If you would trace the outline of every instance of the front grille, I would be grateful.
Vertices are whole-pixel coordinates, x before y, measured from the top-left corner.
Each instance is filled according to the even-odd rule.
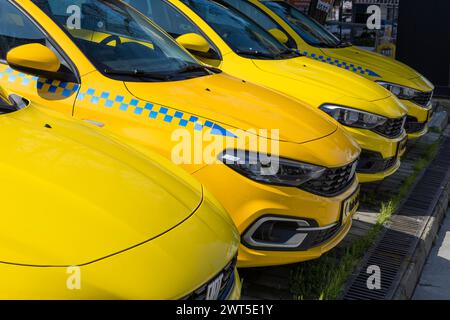
[[[388,119],[384,124],[373,129],[373,131],[383,136],[390,138],[395,138],[399,137],[402,133],[404,127],[405,117],[400,117],[402,118],[392,119]]]
[[[358,163],[357,172],[360,173],[368,173],[372,174],[385,172],[395,166],[397,162],[397,157],[383,158],[381,154],[377,152],[367,151],[369,150],[363,150],[361,154],[360,159]]]
[[[323,175],[317,179],[311,180],[307,182],[300,186],[300,188],[312,193],[317,194],[322,196],[331,197],[338,195],[345,191],[350,187],[354,180],[355,176],[355,170],[357,161],[342,167],[330,169],[326,169]]]
[[[406,120],[405,127],[406,132],[408,133],[412,133],[419,132],[425,129],[427,122],[418,122],[417,118],[410,116],[408,116]]]
[[[236,256],[224,269],[209,281],[205,284],[183,299],[186,300],[206,300],[207,293],[209,285],[215,281],[218,277],[223,276],[221,286],[219,293],[218,300],[226,300],[230,293],[234,285],[235,273],[234,275],[237,260]]]
[[[429,91],[431,92],[418,92],[412,100],[419,105],[425,107],[427,107],[431,101],[433,96],[433,91]]]

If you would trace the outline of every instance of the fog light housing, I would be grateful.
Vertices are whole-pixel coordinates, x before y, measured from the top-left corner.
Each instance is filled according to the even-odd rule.
[[[306,228],[310,227],[310,223],[308,221],[299,219],[291,218],[267,216],[269,217],[264,217],[256,221],[244,234],[243,241],[247,246],[251,247],[268,249],[269,248],[299,248],[307,236],[307,232],[302,231],[302,228]]]

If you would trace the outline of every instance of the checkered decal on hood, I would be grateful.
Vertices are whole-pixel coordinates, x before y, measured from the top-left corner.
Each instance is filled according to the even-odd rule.
[[[366,74],[372,77],[381,77],[380,75],[373,71],[367,68],[366,68],[345,62],[338,59],[334,59],[330,57],[326,57],[322,55],[318,55],[314,53],[310,53],[306,51],[301,52],[303,55],[319,61],[333,65],[362,75],[366,75]]]
[[[92,88],[84,90],[78,84],[40,78],[15,71],[10,67],[0,63],[0,83],[5,82],[10,85],[19,85],[54,95],[62,99],[67,98],[78,92],[77,101],[81,101],[88,102],[93,105],[109,108],[118,107],[120,111],[127,112],[131,112],[135,115],[140,116],[146,116],[152,120],[161,121],[168,124],[173,123],[181,127],[188,128],[190,125],[196,131],[201,131],[204,129],[210,129],[212,135],[217,135],[236,138],[234,134],[213,121],[207,120],[194,115],[165,106],[160,106],[144,101],[137,99],[132,96],[117,95],[112,92],[102,91]]]

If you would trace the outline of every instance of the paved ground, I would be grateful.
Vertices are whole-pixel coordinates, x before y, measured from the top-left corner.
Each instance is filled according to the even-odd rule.
[[[432,250],[422,273],[421,278],[414,294],[413,299],[418,300],[431,299],[435,300],[450,299],[450,208],[442,226],[436,243]]]

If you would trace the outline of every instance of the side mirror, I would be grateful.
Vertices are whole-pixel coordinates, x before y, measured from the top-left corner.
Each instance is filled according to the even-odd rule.
[[[60,72],[61,64],[56,54],[44,45],[37,43],[33,43],[16,47],[10,50],[7,54],[6,60],[10,67],[18,71],[40,77],[53,80],[58,80],[66,82],[78,82],[74,74],[70,72]]]
[[[191,51],[203,53],[208,53],[210,49],[210,45],[209,44],[205,38],[197,34],[193,33],[188,33],[178,37],[176,40],[178,43],[189,51]]]
[[[276,28],[272,28],[274,29],[270,29],[269,32],[270,33],[280,42],[284,44],[286,44],[289,40],[288,36],[282,31]]]

